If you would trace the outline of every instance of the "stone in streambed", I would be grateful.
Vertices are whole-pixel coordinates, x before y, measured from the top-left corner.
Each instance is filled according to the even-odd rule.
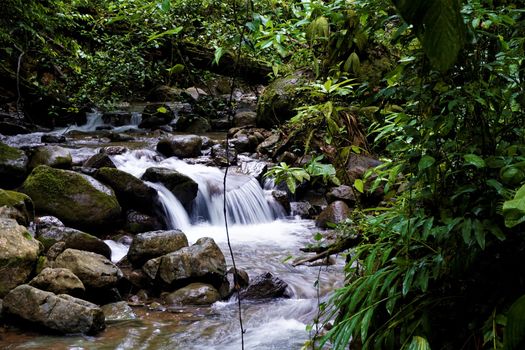
[[[33,169],[40,165],[46,165],[55,168],[67,169],[71,168],[72,164],[72,156],[69,150],[59,146],[54,145],[50,146],[45,146],[39,147],[33,151],[28,165],[29,169]]]
[[[242,290],[240,294],[242,299],[263,299],[285,297],[289,297],[286,290],[288,286],[286,282],[277,277],[274,277],[270,272],[266,272],[266,273],[256,276],[246,289]]]
[[[177,135],[171,137],[160,140],[156,147],[158,152],[162,154],[167,157],[175,156],[179,158],[186,158],[195,157],[199,156],[201,151],[202,145],[202,138],[196,135]]]
[[[91,334],[99,332],[105,328],[105,319],[103,311],[96,305],[64,294],[60,295],[44,291],[28,285],[20,285],[8,293],[3,301],[4,314],[16,316],[32,325],[36,324],[47,329],[64,333],[84,333]]]
[[[328,228],[328,223],[337,224],[343,222],[350,216],[351,210],[345,202],[341,201],[335,201],[326,207],[319,215],[316,221],[316,226],[323,228]]]
[[[184,247],[188,247],[188,241],[186,235],[179,230],[170,230],[166,231],[155,231],[138,234],[134,237],[127,256],[129,261],[135,266],[141,266],[149,260],[170,253],[177,251]]]
[[[216,288],[211,285],[203,283],[192,283],[187,286],[177,290],[174,292],[164,295],[163,298],[164,303],[170,305],[209,305],[221,299],[220,295]]]
[[[28,226],[30,222],[34,220],[34,206],[32,200],[26,195],[22,193],[13,191],[9,191],[0,189],[0,217],[3,217],[15,219],[20,225]]]
[[[39,243],[34,239],[25,227],[18,224],[15,220],[0,218],[0,298],[6,295],[12,289],[25,282],[33,270],[36,264],[41,247]]]
[[[198,184],[189,177],[174,170],[158,167],[152,167],[147,169],[142,178],[144,181],[157,182],[161,183],[175,195],[175,196],[183,205],[188,206],[197,195],[198,189]]]
[[[57,217],[65,223],[74,227],[86,229],[106,228],[114,226],[120,217],[121,209],[114,192],[109,188],[93,178],[89,176],[71,171],[56,169],[46,166],[37,166],[25,181],[19,191],[28,195],[33,201],[37,213],[53,215]]]
[[[24,180],[27,174],[28,158],[24,152],[16,148],[12,147],[0,142],[0,188],[8,189],[13,188],[21,184]]]
[[[57,294],[66,294],[74,296],[81,296],[85,293],[85,288],[82,282],[71,270],[64,268],[44,268],[38,275],[29,282],[29,285],[39,289],[51,292]]]
[[[125,301],[116,302],[104,305],[101,308],[104,313],[105,317],[105,321],[107,324],[125,321],[135,320],[137,317],[132,308]]]

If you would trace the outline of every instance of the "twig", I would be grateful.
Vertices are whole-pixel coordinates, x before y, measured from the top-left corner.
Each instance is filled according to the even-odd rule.
[[[20,101],[21,101],[20,80],[20,73],[22,57],[24,56],[25,52],[15,44],[16,45],[13,46],[21,52],[18,58],[17,68],[16,77],[17,98],[16,104],[17,116],[19,118],[21,118]]]

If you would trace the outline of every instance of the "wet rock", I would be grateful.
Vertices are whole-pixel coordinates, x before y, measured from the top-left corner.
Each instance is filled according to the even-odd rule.
[[[44,143],[65,143],[66,141],[66,137],[65,135],[49,134],[45,134],[41,136],[41,142]]]
[[[24,152],[0,142],[0,188],[8,189],[13,188],[21,184],[24,180],[27,174],[28,158]]]
[[[356,200],[354,193],[354,192],[350,186],[344,185],[340,185],[340,186],[332,188],[327,192],[326,197],[329,203],[331,203],[338,200],[344,201],[346,204],[350,206],[355,204]]]
[[[254,127],[256,124],[257,116],[256,112],[250,111],[239,111],[234,115],[233,119],[233,123],[235,127],[247,127],[249,126]]]
[[[38,275],[29,282],[29,285],[39,289],[57,294],[66,294],[79,297],[83,295],[85,291],[85,287],[79,278],[72,272],[68,269],[64,268],[44,268]]]
[[[227,272],[224,282],[220,287],[219,292],[222,298],[227,298],[231,296],[236,290],[235,283],[236,282],[239,289],[246,288],[249,284],[250,281],[249,276],[245,270],[237,268],[237,272],[236,276],[237,280],[235,281],[234,276],[234,269],[232,266]]]
[[[263,161],[243,161],[241,162],[240,163],[240,172],[244,174],[252,176],[255,178],[261,183],[263,178],[263,175],[267,172],[268,168],[268,163]]]
[[[103,153],[109,155],[120,155],[128,151],[128,148],[127,148],[123,146],[108,146],[100,149],[99,153]]]
[[[362,178],[365,172],[370,168],[375,167],[382,164],[380,161],[365,155],[352,153],[351,154],[348,161],[347,172],[351,180],[354,181],[355,179]]]
[[[118,200],[124,208],[131,208],[151,214],[159,206],[158,192],[144,183],[143,181],[128,173],[114,168],[102,167],[96,172],[95,177],[98,180],[106,184],[114,190]]]
[[[192,283],[187,286],[177,290],[174,292],[164,295],[163,298],[164,303],[170,305],[209,305],[221,299],[220,295],[216,288],[211,285],[202,283]]]
[[[232,165],[236,164],[237,160],[237,151],[230,147],[227,152],[225,148],[220,144],[216,144],[211,149],[211,154],[213,158],[213,163],[218,166],[225,166]]]
[[[182,248],[175,252],[150,260],[142,267],[146,275],[162,285],[168,285],[175,286],[189,280],[194,280],[209,283],[217,287],[221,285],[226,269],[226,264],[224,255],[213,239],[206,237],[199,239],[195,244],[189,247]]]
[[[101,308],[104,313],[105,317],[105,321],[107,324],[119,322],[124,321],[128,321],[138,319],[132,308],[124,301],[103,305]]]
[[[135,138],[127,134],[121,133],[117,133],[111,132],[108,134],[108,138],[109,138],[111,142],[126,142],[133,141]]]
[[[206,96],[208,95],[203,89],[195,87],[190,87],[185,90],[185,92],[188,94],[196,101],[200,99],[201,96]]]
[[[212,129],[212,130],[217,131],[224,131],[228,130],[231,126],[232,123],[231,122],[227,117],[222,117],[224,118],[213,119],[210,121]]]
[[[301,201],[302,202],[290,202],[290,211],[292,216],[299,216],[302,218],[313,218],[311,217],[315,215],[315,210],[310,203]]]
[[[63,226],[43,225],[37,223],[37,239],[42,243],[46,250],[58,242],[65,242],[65,249],[70,248],[93,252],[104,256],[109,259],[111,258],[111,248],[101,239],[84,232],[71,228]]]
[[[141,266],[150,259],[156,258],[166,254],[174,252],[184,247],[188,247],[188,241],[186,235],[179,230],[171,230],[167,231],[156,231],[148,232],[136,235],[133,240],[128,253],[128,260],[135,266]]]
[[[184,205],[188,206],[196,196],[198,191],[198,184],[189,177],[174,170],[157,167],[151,167],[153,168],[148,168],[142,177],[142,180],[161,183],[172,192],[179,201]]]
[[[92,156],[84,162],[83,167],[99,169],[104,167],[109,168],[116,168],[115,164],[113,162],[110,158],[106,153],[98,153]]]
[[[66,249],[65,246],[65,242],[60,241],[56,243],[49,248],[46,253],[46,257],[48,261],[48,262],[52,262]]]
[[[157,145],[157,151],[167,157],[175,156],[179,158],[187,158],[196,157],[200,155],[202,144],[202,138],[196,135],[177,135],[172,137],[161,139]]]
[[[15,219],[20,225],[28,226],[30,222],[34,221],[34,206],[32,200],[26,195],[22,193],[13,191],[8,191],[0,189],[0,217],[3,217]]]
[[[336,201],[331,203],[328,207],[323,210],[316,220],[316,226],[323,228],[328,228],[328,223],[337,224],[345,221],[351,214],[351,210],[345,202],[341,201]]]
[[[312,206],[313,210],[313,215],[318,215],[326,208],[328,204],[325,195],[326,189],[322,185],[318,184],[316,188],[305,191],[301,196],[301,201],[306,201]]]
[[[251,300],[274,298],[284,297],[288,297],[286,290],[288,286],[286,282],[277,277],[275,277],[269,272],[267,272],[262,274],[255,277],[246,289],[242,290],[240,294],[242,299],[253,299]]]
[[[284,208],[287,213],[291,211],[291,205],[286,191],[277,190],[273,190],[272,193],[273,198]],[[294,214],[297,215],[301,215],[299,214]],[[296,207],[295,210],[297,209]]]
[[[169,106],[165,104],[148,104],[144,109],[142,116],[142,120],[140,124],[139,123],[139,128],[145,128],[154,129],[164,125],[168,124],[173,120],[175,116],[173,112]]]
[[[190,133],[200,134],[205,133],[211,130],[212,127],[209,120],[207,118],[201,117],[195,117],[190,120],[187,120],[183,128],[179,123],[178,121],[177,126],[177,130],[178,130]]]
[[[114,192],[109,188],[93,178],[86,175],[76,173],[72,171],[55,169],[47,166],[37,166],[22,185],[20,191],[28,195],[33,201],[37,213],[56,216],[65,223],[74,227],[89,229],[106,228],[114,226],[120,217],[121,209]]]
[[[70,151],[62,147],[53,145],[51,146],[45,146],[39,147],[34,151],[30,158],[29,165],[29,169],[33,169],[40,165],[46,165],[54,168],[67,169],[71,168],[72,164],[72,157]]]
[[[12,136],[13,135],[28,134],[32,131],[26,127],[22,125],[16,123],[8,122],[2,121],[4,122],[0,122],[0,134],[4,135],[8,135]]]
[[[269,154],[273,153],[274,150],[278,143],[280,139],[280,135],[276,133],[268,137],[261,143],[257,146],[257,152],[263,154]]]
[[[235,138],[230,140],[230,141],[235,149],[237,151],[241,153],[246,152],[252,152],[254,151],[256,146],[252,143],[247,135],[242,134]]]
[[[67,249],[57,257],[53,264],[53,268],[66,268],[71,270],[82,282],[86,288],[105,289],[109,289],[115,286],[122,276],[122,273],[118,267],[102,255],[90,252],[73,249]]]
[[[122,126],[131,124],[132,116],[133,115],[129,112],[119,111],[113,111],[109,112],[104,112],[102,116],[102,119],[105,124],[108,124],[114,126]]]
[[[103,311],[95,304],[63,294],[58,296],[53,293],[44,291],[28,285],[21,285],[11,291],[3,300],[4,308],[4,313],[15,316],[23,320],[30,322],[30,326],[36,324],[45,328],[64,333],[86,333],[91,334],[105,329],[105,320]]]
[[[152,231],[159,230],[163,228],[162,224],[157,217],[152,216],[133,210],[128,210],[126,214],[126,221],[124,226],[124,230],[130,233],[135,234]]]
[[[31,235],[26,228],[18,224],[15,220],[0,218],[0,298],[7,294],[9,291],[18,285],[24,283],[33,270],[37,261],[41,246]]]

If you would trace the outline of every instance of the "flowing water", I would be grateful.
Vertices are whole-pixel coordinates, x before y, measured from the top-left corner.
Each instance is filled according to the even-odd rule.
[[[289,217],[269,193],[272,188],[263,189],[253,177],[232,172],[227,179],[226,203],[228,211],[229,232],[237,266],[245,270],[251,278],[268,271],[288,283],[290,298],[259,301],[242,301],[242,319],[246,331],[244,335],[245,349],[300,349],[309,336],[306,326],[316,318],[318,313],[318,303],[326,299],[343,280],[342,274],[343,260],[338,258],[335,265],[320,267],[299,266],[293,267],[289,258],[302,255],[298,249],[311,242],[315,228],[313,222]],[[157,310],[143,306],[133,307],[138,319],[108,325],[106,330],[95,336],[49,336],[18,330],[0,331],[0,349],[7,349],[169,349],[241,349],[241,338],[237,303],[234,299],[218,302],[208,307],[182,307]],[[158,191],[170,226],[184,230],[191,244],[201,237],[212,237],[225,253],[227,264],[231,267],[231,259],[228,252],[223,212],[223,186],[224,172],[216,168],[199,165],[191,165],[175,158],[162,159],[155,151],[142,149],[111,157],[118,168],[140,178],[147,168],[154,166],[176,170],[190,177],[198,183],[199,191],[190,214],[162,184],[147,183]],[[107,240],[113,252],[112,260],[118,261],[126,254],[127,245]]]

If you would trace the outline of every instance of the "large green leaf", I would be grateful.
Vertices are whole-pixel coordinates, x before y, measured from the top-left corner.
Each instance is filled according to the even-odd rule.
[[[525,184],[516,192],[514,199],[503,202],[503,214],[505,221],[505,225],[510,228],[511,228],[525,221]]]
[[[505,329],[504,344],[504,350],[520,350],[524,348],[525,344],[525,294],[518,299],[518,300],[513,303],[508,312],[507,317],[507,324]]]
[[[423,48],[433,67],[443,72],[447,70],[454,64],[461,49],[465,41],[465,36],[466,30],[460,10],[460,0],[393,0],[394,5],[396,6],[404,20],[413,25],[418,36],[423,45]]]

